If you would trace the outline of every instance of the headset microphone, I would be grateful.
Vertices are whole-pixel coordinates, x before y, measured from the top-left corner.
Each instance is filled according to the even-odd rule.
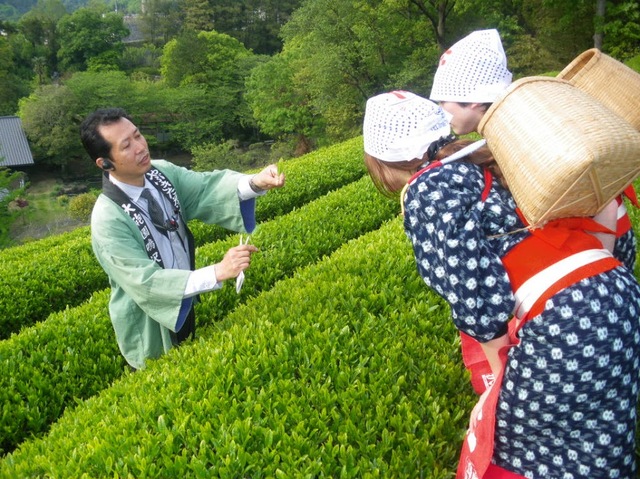
[[[175,217],[172,218],[167,220],[165,224],[165,229],[168,231],[175,231],[179,229],[178,223]]]
[[[175,206],[174,210],[174,214],[171,218],[166,220],[165,225],[165,229],[168,231],[174,231],[178,230],[179,226],[177,219],[180,212],[180,208]]]

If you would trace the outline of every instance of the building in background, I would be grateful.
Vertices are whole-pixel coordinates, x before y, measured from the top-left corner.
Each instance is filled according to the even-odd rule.
[[[0,118],[0,167],[6,167],[14,169],[19,169],[18,167],[33,165],[34,161],[25,132],[24,132],[20,118],[15,116],[5,116]]]

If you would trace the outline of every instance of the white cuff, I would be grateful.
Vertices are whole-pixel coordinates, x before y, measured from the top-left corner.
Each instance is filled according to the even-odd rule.
[[[247,200],[261,196],[266,195],[266,190],[256,193],[251,187],[249,183],[253,175],[245,175],[239,180],[237,189],[239,198],[242,201]]]
[[[221,288],[223,283],[217,281],[214,264],[191,272],[186,285],[183,298],[187,298],[203,293]]]

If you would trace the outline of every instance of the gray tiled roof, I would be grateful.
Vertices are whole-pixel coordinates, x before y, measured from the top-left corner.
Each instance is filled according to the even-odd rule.
[[[13,116],[0,117],[0,166],[19,166],[23,165],[34,164],[34,162],[30,148],[19,117]]]

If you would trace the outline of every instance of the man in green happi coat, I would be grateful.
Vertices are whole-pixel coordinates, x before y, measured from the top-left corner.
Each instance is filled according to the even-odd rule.
[[[258,251],[253,245],[243,244],[229,249],[218,263],[195,269],[193,238],[187,224],[193,218],[238,232],[251,232],[255,227],[255,200],[269,190],[284,186],[284,176],[272,164],[253,176],[227,170],[207,172],[195,172],[162,160],[151,160],[146,140],[126,112],[118,107],[93,111],[82,123],[80,133],[83,144],[90,157],[103,172],[103,190],[94,207],[91,218],[92,247],[99,262],[109,277],[111,288],[109,311],[119,347],[128,364],[134,369],[143,368],[147,359],[157,357],[195,333],[194,303],[198,295],[220,288],[225,280],[243,276],[243,271],[249,267],[252,253]]]

